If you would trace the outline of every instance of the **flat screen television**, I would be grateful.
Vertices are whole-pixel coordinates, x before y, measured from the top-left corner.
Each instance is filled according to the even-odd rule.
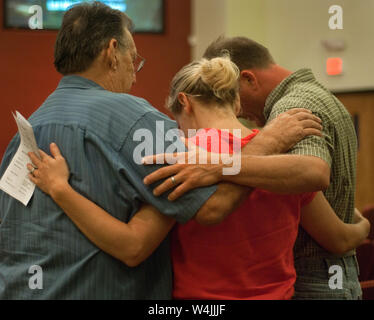
[[[42,12],[42,29],[56,30],[60,28],[63,16],[70,6],[82,2],[91,2],[93,1],[71,0],[4,0],[4,28],[11,28],[30,29],[29,21],[37,11],[29,8],[36,5],[38,10]],[[135,25],[135,32],[142,33],[162,33],[164,29],[164,0],[104,0],[99,1],[126,13],[133,21]]]

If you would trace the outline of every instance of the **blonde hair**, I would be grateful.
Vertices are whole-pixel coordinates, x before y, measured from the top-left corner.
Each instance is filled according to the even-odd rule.
[[[178,94],[182,92],[208,104],[214,102],[219,106],[223,106],[227,104],[233,105],[238,96],[239,86],[238,80],[240,72],[237,66],[232,62],[228,56],[214,58],[209,60],[204,58],[200,60],[192,62],[181,69],[174,77],[171,83],[171,89],[166,104],[167,108],[174,113],[180,113],[182,109],[182,105],[178,102]]]

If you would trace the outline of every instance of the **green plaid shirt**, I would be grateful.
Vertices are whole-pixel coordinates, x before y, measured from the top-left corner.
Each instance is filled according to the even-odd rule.
[[[321,158],[329,164],[331,171],[330,185],[324,194],[330,204],[341,219],[347,223],[351,223],[353,218],[355,199],[356,166],[357,148],[357,138],[351,116],[339,100],[317,81],[309,69],[300,69],[285,79],[271,92],[266,101],[264,112],[265,118],[269,121],[286,111],[293,108],[306,108],[322,119],[324,137],[311,136],[304,139],[293,148],[289,153],[293,154],[315,156]],[[300,226],[294,249],[295,258],[310,256],[315,257],[325,257],[331,255],[320,246],[303,230]]]

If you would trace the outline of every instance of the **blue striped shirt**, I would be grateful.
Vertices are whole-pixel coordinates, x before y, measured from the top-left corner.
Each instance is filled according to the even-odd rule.
[[[191,219],[217,187],[199,189],[188,193],[178,201],[169,202],[166,195],[158,198],[154,197],[151,188],[144,185],[142,181],[145,176],[159,167],[155,166],[144,166],[134,163],[133,152],[140,142],[151,147],[150,152],[155,152],[160,145],[166,149],[171,142],[165,141],[161,131],[176,128],[176,123],[155,109],[145,100],[129,95],[110,92],[90,80],[77,76],[67,76],[62,78],[58,87],[30,118],[39,147],[48,151],[50,142],[56,142],[67,161],[71,172],[70,182],[74,189],[97,204],[121,221],[128,222],[144,202],[150,203],[163,213],[183,223]],[[172,277],[168,237],[164,240],[156,251],[145,261],[137,267],[131,268],[102,251],[85,237],[49,196],[37,188],[27,208],[0,190],[0,299],[171,299]],[[19,145],[18,133],[9,144],[0,167],[0,175],[4,173]],[[31,289],[28,282],[33,275],[29,270],[35,264],[42,268],[43,289]],[[134,141],[134,135],[138,129],[149,130],[152,134],[154,141]],[[156,126],[156,122],[164,124],[162,130]]]

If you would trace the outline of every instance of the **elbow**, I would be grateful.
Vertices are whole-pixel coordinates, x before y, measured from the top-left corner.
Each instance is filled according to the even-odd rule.
[[[322,160],[320,160],[320,165],[316,166],[315,166],[314,170],[310,170],[310,176],[311,182],[314,186],[315,191],[326,191],[330,184],[330,169],[327,163],[326,163]]]
[[[143,250],[141,245],[133,245],[132,249],[130,250],[121,250],[123,253],[118,256],[118,259],[126,265],[126,266],[131,267],[136,267],[140,265],[145,259],[146,257],[142,254]]]
[[[215,225],[220,223],[224,220],[213,215],[209,215],[207,216],[196,218],[196,220],[200,225],[207,226]]]
[[[325,161],[321,160],[321,164],[319,170],[319,178],[320,190],[325,191],[326,191],[330,184],[330,168],[328,164]]]
[[[224,216],[222,213],[221,215],[222,209],[211,207],[209,205],[209,208],[202,208],[196,215],[195,219],[200,225],[207,226],[215,225],[220,223],[224,220]]]
[[[331,245],[327,248],[326,249],[330,252],[337,255],[342,255],[346,253],[354,248],[352,245],[351,241],[348,239],[342,239],[342,240],[338,242]]]
[[[122,258],[120,259],[126,266],[131,267],[136,267],[140,265],[140,264],[143,260],[140,259],[136,257],[125,257],[127,258]]]
[[[320,173],[316,176],[314,176],[314,180],[315,188],[316,191],[326,191],[330,184],[330,177]]]
[[[349,248],[343,244],[339,245],[338,245],[328,248],[328,250],[330,253],[338,255],[342,255],[348,251],[349,251]]]
[[[248,196],[251,189],[245,187],[241,187],[230,184],[219,185],[219,194],[215,198],[211,197],[200,209],[196,214],[195,219],[199,224],[207,226],[212,225],[216,225],[220,223],[232,212],[241,204],[244,198]],[[223,202],[222,199],[226,199]]]

